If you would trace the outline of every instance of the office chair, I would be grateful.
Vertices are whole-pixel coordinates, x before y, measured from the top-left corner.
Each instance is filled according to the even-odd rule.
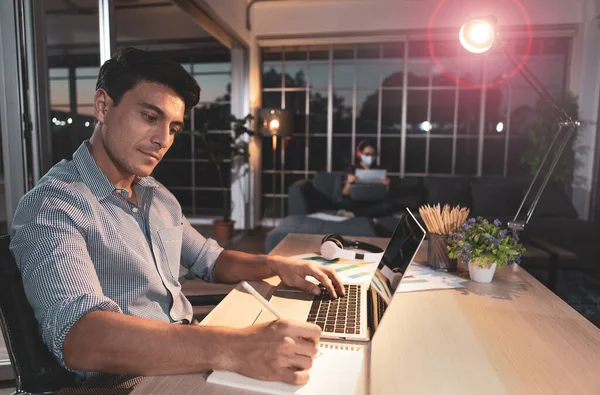
[[[10,239],[9,235],[0,236],[0,301],[0,321],[4,338],[16,380],[16,394],[55,394],[59,389],[77,387],[74,374],[61,366],[43,342],[39,330],[39,325],[32,309],[27,300],[24,290],[20,272],[9,249]]]

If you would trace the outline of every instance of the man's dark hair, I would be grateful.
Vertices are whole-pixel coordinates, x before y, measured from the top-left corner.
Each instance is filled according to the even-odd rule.
[[[126,48],[120,50],[102,65],[99,72],[96,89],[104,89],[112,99],[116,107],[125,93],[134,88],[139,82],[151,82],[160,84],[170,88],[184,100],[186,113],[197,104],[199,100],[200,88],[195,79],[179,64],[159,56],[154,53],[134,48]]]

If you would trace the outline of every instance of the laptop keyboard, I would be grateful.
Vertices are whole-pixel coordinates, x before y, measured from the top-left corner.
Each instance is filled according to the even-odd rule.
[[[314,297],[307,321],[315,324],[321,327],[323,331],[344,334],[360,334],[361,300],[361,287],[358,285],[344,285],[346,296],[334,300],[324,286],[320,286],[321,294]]]

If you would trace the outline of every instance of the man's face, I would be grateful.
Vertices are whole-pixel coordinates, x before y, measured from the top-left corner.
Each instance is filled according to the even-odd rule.
[[[114,106],[111,99],[107,97],[104,113],[98,119],[103,123],[101,136],[106,153],[121,174],[131,174],[143,177],[150,175],[172,144],[175,135],[183,126],[185,108],[184,101],[170,88],[156,83],[146,82],[141,82],[124,94],[118,106]]]

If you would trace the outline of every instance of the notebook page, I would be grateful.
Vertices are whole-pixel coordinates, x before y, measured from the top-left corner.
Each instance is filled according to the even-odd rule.
[[[226,371],[215,371],[209,375],[207,382],[217,384],[269,394],[283,395],[290,394],[308,394],[312,395],[322,393],[329,395],[341,395],[354,394],[361,369],[364,355],[364,349],[358,346],[328,343],[320,343],[319,348],[320,353],[315,357],[310,372],[310,378],[308,383],[302,386],[297,386],[284,383],[259,380],[247,377],[237,373]]]

